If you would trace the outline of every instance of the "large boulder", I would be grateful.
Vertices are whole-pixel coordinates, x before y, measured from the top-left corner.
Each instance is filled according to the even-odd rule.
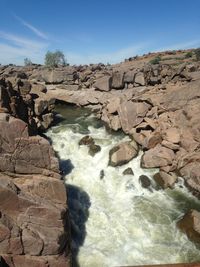
[[[121,143],[112,148],[109,153],[109,165],[114,167],[119,166],[120,166],[127,163],[132,159],[137,156],[138,152],[138,148],[137,144],[133,141],[132,142],[128,141]]]
[[[124,72],[122,71],[117,71],[113,73],[112,78],[112,88],[115,89],[123,89],[124,87]]]
[[[136,74],[134,82],[135,82],[135,85],[144,86],[145,84],[145,80],[144,73],[142,72],[140,72]]]
[[[110,91],[111,87],[111,83],[112,81],[110,76],[104,76],[98,79],[97,80],[94,84],[93,87],[97,89],[97,90],[104,91]]]
[[[190,211],[186,213],[183,217],[177,224],[177,225],[180,229],[182,231],[187,235],[189,239],[195,242],[200,242],[200,212],[199,212],[196,210],[190,210]]]
[[[141,162],[141,166],[144,168],[149,168],[164,167],[172,164],[175,157],[175,153],[171,149],[164,147],[159,144],[153,148],[145,152],[142,157]]]
[[[159,171],[161,172],[155,174],[154,177],[153,177],[156,182],[164,189],[169,188],[167,187],[172,188],[173,188],[174,185],[177,180],[177,175],[174,173],[167,173],[163,171]]]
[[[136,126],[142,122],[144,117],[150,108],[151,106],[145,102],[136,102],[128,101],[124,101],[119,105],[118,110],[118,112],[122,128],[125,133],[130,133],[131,129]]]

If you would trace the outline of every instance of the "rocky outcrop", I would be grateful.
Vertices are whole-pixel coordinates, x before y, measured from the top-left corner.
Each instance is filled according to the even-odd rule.
[[[0,254],[8,266],[15,267],[30,266],[70,266],[70,231],[67,202],[66,191],[64,184],[59,173],[59,164],[52,148],[47,140],[37,134],[38,129],[36,119],[48,108],[43,104],[40,103],[36,108],[33,96],[30,94],[31,86],[29,82],[19,81],[18,82],[16,91],[13,87],[11,83],[5,80],[1,80],[0,133]]]

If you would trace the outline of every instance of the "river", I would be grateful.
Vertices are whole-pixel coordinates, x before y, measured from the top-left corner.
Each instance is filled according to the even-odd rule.
[[[176,223],[188,209],[193,208],[200,210],[200,202],[188,192],[180,178],[174,189],[162,190],[156,185],[152,177],[157,170],[147,170],[140,168],[140,155],[125,165],[114,168],[108,165],[109,150],[116,144],[129,138],[121,133],[115,134],[107,132],[104,126],[92,115],[87,110],[70,106],[59,105],[56,110],[65,118],[55,126],[48,130],[47,135],[52,141],[53,147],[61,159],[61,168],[66,175],[65,178],[68,189],[68,201],[72,225],[72,248],[80,267],[98,267],[152,264],[195,262],[200,261],[199,249],[182,233],[176,228]],[[97,144],[101,146],[101,151],[93,157],[88,154],[88,148],[84,146],[79,146],[78,141],[87,134],[91,135]],[[147,189],[143,188],[139,182],[139,175],[147,175],[151,180],[151,187]],[[122,172],[129,166],[133,169],[134,175],[123,175]],[[104,175],[103,179],[99,179],[103,169]]]

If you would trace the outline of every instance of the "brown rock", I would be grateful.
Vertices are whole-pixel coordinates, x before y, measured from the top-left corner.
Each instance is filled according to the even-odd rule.
[[[181,220],[177,223],[177,225],[181,230],[182,231],[187,235],[189,239],[195,242],[200,242],[200,212],[199,212],[196,210],[190,210],[189,212],[185,214]]]
[[[163,138],[167,141],[172,143],[176,143],[175,144],[180,142],[180,131],[176,128],[170,128],[166,130]]]
[[[100,146],[95,144],[91,144],[89,147],[89,151],[88,152],[91,156],[95,156],[97,153],[101,151],[101,147]]]
[[[112,148],[109,153],[109,165],[114,167],[119,166],[120,166],[127,163],[132,159],[137,156],[138,152],[138,148],[137,144],[133,141],[132,142],[128,141],[115,146],[115,147]]]
[[[79,142],[79,145],[88,145],[86,146],[90,145],[89,146],[94,144],[94,139],[90,136],[86,135],[88,136],[84,136]]]
[[[123,172],[123,175],[134,175],[134,173],[132,169],[133,168],[128,167],[130,168],[126,168]]]
[[[136,74],[134,82],[136,82],[134,83],[140,86],[144,86],[145,85],[145,81],[144,74],[141,72],[140,72]]]
[[[110,76],[105,76],[100,78],[94,83],[93,87],[101,91],[110,91],[111,87],[111,84],[112,80]]]
[[[118,71],[116,72],[114,72],[112,76],[112,88],[117,89],[123,89],[124,87],[124,72],[120,71],[120,72]]]
[[[168,166],[168,165],[172,164],[175,157],[175,155],[173,151],[158,144],[153,148],[145,152],[142,157],[141,162],[141,166],[144,168],[151,168]]]
[[[130,101],[125,101],[121,103],[118,109],[118,113],[119,115],[122,128],[125,133],[129,133],[133,127],[137,126],[138,124],[142,122],[143,118],[146,114],[148,111],[150,107],[150,105],[144,102],[140,102],[138,103]]]
[[[168,187],[173,188],[174,185],[177,180],[177,175],[174,173],[167,173],[163,171],[160,171],[160,172],[154,175],[154,177],[153,177],[156,182],[164,189],[166,189]]]
[[[136,73],[135,71],[129,71],[125,73],[124,78],[124,82],[127,83],[134,83],[134,80]]]

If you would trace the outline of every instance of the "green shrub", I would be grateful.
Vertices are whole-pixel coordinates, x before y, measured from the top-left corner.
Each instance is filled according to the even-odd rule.
[[[62,51],[56,50],[58,51],[52,52],[48,51],[45,56],[45,65],[49,67],[58,67],[60,65],[65,66],[66,64],[66,60],[64,55]]]
[[[197,48],[195,51],[196,60],[199,61],[200,61],[200,48]]]
[[[154,65],[155,64],[159,64],[160,60],[161,62],[161,57],[160,56],[156,56],[155,58],[149,61],[149,63]]]
[[[190,50],[190,52],[187,52],[185,56],[185,58],[190,58],[194,55],[193,54]]]

